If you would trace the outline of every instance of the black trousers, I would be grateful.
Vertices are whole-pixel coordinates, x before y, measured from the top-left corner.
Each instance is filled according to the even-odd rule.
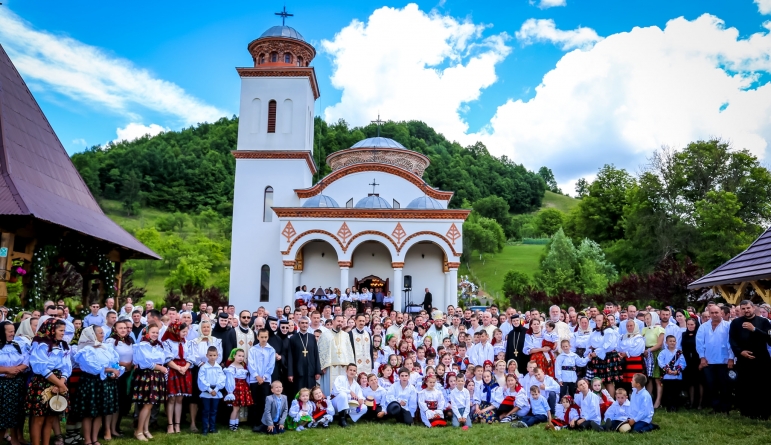
[[[679,408],[680,402],[680,394],[682,390],[682,380],[672,379],[662,379],[663,389],[662,403],[665,408],[670,409],[675,409]]]
[[[412,425],[413,421],[413,416],[410,412],[395,401],[390,403],[387,408],[388,415],[396,419],[397,423],[403,423],[407,425]]]
[[[266,382],[260,384],[255,382],[250,384],[250,389],[254,404],[248,408],[248,422],[253,427],[258,427],[262,424],[261,421],[262,416],[265,410],[266,400],[270,393],[270,383]]]
[[[731,395],[727,364],[710,364],[702,370],[703,375],[707,392],[705,399],[709,401],[713,409],[718,412],[729,412],[731,405]]]
[[[563,396],[567,395],[571,395],[569,396],[574,397],[576,393],[576,388],[577,384],[574,382],[563,382],[561,387],[560,388],[560,396],[559,394],[560,400]]]

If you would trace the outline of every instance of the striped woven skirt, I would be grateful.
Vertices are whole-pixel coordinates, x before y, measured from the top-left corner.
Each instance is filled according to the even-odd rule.
[[[643,361],[641,356],[633,357],[629,356],[625,358],[622,378],[623,382],[627,383],[631,383],[635,374],[640,373],[645,373],[645,369]]]

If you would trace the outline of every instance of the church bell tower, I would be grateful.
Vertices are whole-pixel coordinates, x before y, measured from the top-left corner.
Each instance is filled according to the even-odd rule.
[[[317,52],[294,28],[282,24],[269,29],[247,45],[254,66],[237,68],[241,81],[240,109],[237,148],[234,152],[236,164],[232,234],[230,301],[240,309],[249,309],[264,305],[271,308],[282,302],[282,260],[279,244],[281,227],[272,207],[299,207],[300,203],[294,190],[311,187],[316,168],[313,158],[314,120],[314,105],[320,94],[314,68],[310,65]],[[290,15],[285,10],[278,14],[284,20]]]

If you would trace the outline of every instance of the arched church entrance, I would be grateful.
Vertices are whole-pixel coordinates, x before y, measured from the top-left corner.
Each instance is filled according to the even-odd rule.
[[[370,290],[374,298],[376,290],[380,290],[385,295],[391,286],[391,277],[393,276],[392,259],[389,249],[382,242],[371,240],[373,241],[366,241],[358,245],[352,255],[352,263],[349,274],[352,287],[356,287],[360,292],[365,287]]]

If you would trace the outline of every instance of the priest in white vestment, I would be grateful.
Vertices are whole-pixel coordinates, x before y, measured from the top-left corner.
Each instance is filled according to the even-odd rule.
[[[356,361],[354,362],[357,366],[359,373],[363,372],[369,375],[373,370],[372,360],[373,352],[373,348],[370,333],[365,329],[366,321],[364,314],[358,314],[355,320],[356,325],[349,333],[351,343]]]
[[[355,357],[351,343],[349,334],[342,330],[343,316],[335,316],[333,320],[333,326],[332,330],[328,330],[321,335],[318,342],[319,355],[322,374],[320,381],[324,394],[330,394],[332,385],[337,377],[346,375],[346,368],[348,364],[355,364]]]
[[[347,426],[346,415],[349,415],[354,422],[358,421],[367,411],[367,406],[363,404],[365,400],[360,386],[356,380],[357,374],[357,368],[355,364],[351,364],[346,367],[346,373],[336,378],[332,387],[332,402],[336,411],[340,416],[339,420],[341,428]]]

